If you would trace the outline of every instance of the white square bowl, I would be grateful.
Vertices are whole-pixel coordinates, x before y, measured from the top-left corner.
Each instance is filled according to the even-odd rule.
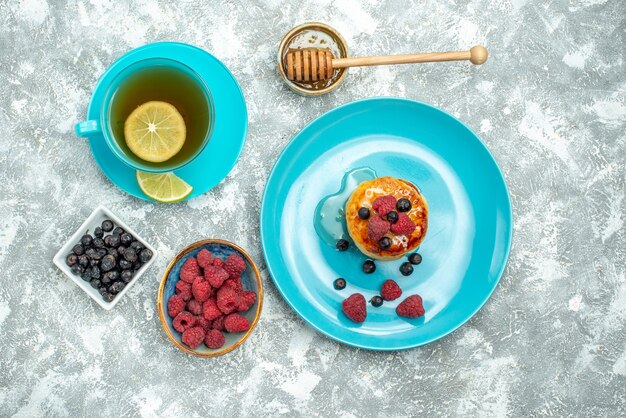
[[[134,231],[109,210],[103,206],[98,206],[74,234],[70,237],[66,243],[57,253],[53,259],[54,264],[95,301],[106,310],[112,309],[143,274],[147,270],[157,257],[157,251]],[[125,286],[123,290],[116,295],[112,302],[105,301],[97,290],[91,286],[89,282],[85,281],[79,276],[74,275],[69,266],[65,263],[66,258],[72,251],[73,246],[78,243],[83,235],[88,231],[92,234],[96,227],[101,225],[105,219],[111,220],[115,225],[122,228],[147,248],[152,251],[153,255],[151,259],[143,265],[135,274],[131,281]]]

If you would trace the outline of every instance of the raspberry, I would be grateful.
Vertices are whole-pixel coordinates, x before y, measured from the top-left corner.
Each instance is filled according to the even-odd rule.
[[[192,299],[188,302],[187,303],[186,308],[190,313],[194,315],[198,315],[202,314],[202,303],[194,299]]]
[[[222,313],[219,309],[216,302],[216,298],[209,298],[203,305],[203,317],[208,320],[213,320],[218,317],[222,315]]]
[[[212,264],[214,258],[213,257],[212,253],[206,249],[202,249],[196,256],[198,264],[200,267],[205,268],[210,265]]]
[[[246,269],[246,265],[244,259],[237,254],[232,253],[226,260],[224,264],[224,268],[228,273],[230,278],[239,277]]]
[[[238,302],[238,297],[236,293],[232,289],[228,288],[220,288],[217,293],[217,305],[221,312],[228,314],[232,312],[236,309]]]
[[[185,301],[189,301],[192,297],[191,284],[188,283],[181,280],[179,280],[176,284],[175,288],[176,292],[177,295],[181,296],[181,298]]]
[[[241,315],[236,313],[234,313],[227,316],[224,320],[224,326],[227,332],[233,333],[246,331],[249,327],[249,323],[248,319]]]
[[[256,300],[256,293],[252,291],[245,291],[239,294],[239,296],[236,311],[241,312],[246,311],[252,307]]]
[[[195,327],[199,327],[203,328],[207,333],[211,328],[211,323],[212,321],[206,319],[201,315],[199,315],[194,317],[194,325]]]
[[[214,320],[213,320],[212,324],[212,328],[216,330],[220,330],[220,331],[224,330],[224,323],[225,315],[221,315]]]
[[[238,276],[234,278],[230,278],[225,281],[224,282],[222,286],[223,287],[228,287],[232,289],[237,293],[241,293],[243,290],[243,288],[241,280]]]
[[[176,316],[173,321],[173,326],[175,330],[182,333],[187,329],[191,327],[194,321],[194,318],[191,313],[187,312],[188,311],[183,311]]]
[[[372,216],[368,222],[367,234],[369,239],[376,241],[380,240],[390,229],[390,223],[384,220],[378,216]]]
[[[219,267],[223,268],[225,263],[224,260],[223,260],[219,258],[214,258],[213,262],[213,266],[218,267]]]
[[[366,308],[366,303],[365,299],[363,295],[359,293],[353,294],[343,301],[342,305],[342,309],[345,315],[354,322],[361,323],[365,321],[367,315]]]
[[[183,298],[179,295],[173,295],[168,302],[168,315],[173,318],[174,318],[185,309],[185,302]]]
[[[383,284],[381,290],[381,294],[382,298],[386,301],[390,301],[394,300],[398,298],[402,295],[402,291],[396,282],[392,280],[386,280]]]
[[[380,216],[386,216],[390,211],[395,210],[396,202],[396,198],[390,195],[384,195],[386,196],[381,196],[375,199],[371,207],[376,211],[377,211]]]
[[[210,284],[214,288],[220,288],[225,280],[228,279],[228,274],[223,268],[214,266],[207,266],[204,271],[204,277]]]
[[[202,274],[201,273],[196,258],[189,258],[182,267],[180,271],[180,279],[186,282],[192,284],[196,277]]]
[[[220,348],[224,345],[225,341],[225,337],[222,332],[218,330],[213,329],[208,331],[205,338],[205,345],[209,348],[215,349]]]
[[[404,213],[399,213],[397,222],[391,225],[391,230],[394,234],[399,235],[408,235],[412,233],[416,228],[415,224],[413,222],[409,217],[409,216]]]
[[[193,349],[197,348],[204,340],[205,336],[205,332],[203,328],[199,327],[193,327],[184,331],[182,335],[182,342],[188,346]]]
[[[192,292],[194,299],[201,303],[209,299],[212,293],[212,289],[210,284],[204,278],[200,276],[195,279],[192,286]]]
[[[424,315],[425,311],[423,307],[422,298],[418,295],[411,295],[399,304],[396,309],[396,313],[400,316],[410,318],[416,318]]]

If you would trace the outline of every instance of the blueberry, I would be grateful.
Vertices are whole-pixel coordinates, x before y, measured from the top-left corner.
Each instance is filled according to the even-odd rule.
[[[120,244],[120,236],[117,234],[113,234],[105,237],[105,244],[109,247],[118,247]]]
[[[84,272],[84,268],[80,265],[79,264],[75,264],[71,266],[71,270],[74,275],[80,275]]]
[[[397,201],[396,206],[397,210],[400,212],[407,212],[412,209],[411,208],[411,204],[409,200],[405,198],[402,198]]]
[[[382,237],[378,242],[379,247],[383,250],[385,250],[389,248],[391,246],[392,242],[390,238],[386,237]]]
[[[94,229],[94,236],[97,238],[103,238],[104,233],[101,227],[99,226]]]
[[[85,255],[90,259],[94,259],[97,255],[97,250],[93,248],[89,248],[85,251]]]
[[[117,251],[119,255],[123,256],[124,252],[126,249],[126,247],[122,245],[121,244],[118,248],[117,246]]]
[[[93,259],[89,259],[89,266],[92,267],[99,266],[100,262],[100,260]]]
[[[100,265],[101,269],[105,272],[112,270],[115,267],[116,263],[116,258],[111,255],[107,255],[103,257],[103,258]]]
[[[127,248],[124,252],[123,256],[127,261],[134,262],[136,261],[138,257],[136,252],[135,250],[131,248]]]
[[[78,257],[76,254],[70,253],[66,258],[66,264],[71,267],[71,266],[75,265],[78,261]]]
[[[136,271],[140,269],[143,265],[143,263],[139,260],[137,260],[137,261],[133,263],[133,270]]]
[[[414,269],[413,268],[412,264],[409,262],[405,262],[401,264],[400,269],[401,274],[405,276],[408,276],[412,274]]]
[[[82,255],[78,256],[78,262],[81,266],[86,267],[89,265],[89,258],[85,255]]]
[[[87,234],[86,234],[82,236],[81,240],[81,244],[85,247],[89,247],[91,246],[93,241],[93,237],[91,235]]]
[[[84,254],[85,251],[83,246],[81,244],[77,244],[72,248],[72,252],[76,255],[80,256],[80,255]]]
[[[123,270],[120,275],[121,280],[125,283],[129,283],[132,279],[134,274],[133,275],[133,271],[129,270]]]
[[[414,265],[417,265],[421,263],[422,261],[422,256],[418,253],[412,253],[408,258],[410,263]]]
[[[358,211],[358,217],[361,219],[365,220],[369,218],[370,216],[370,212],[369,208],[363,207],[361,207]]]
[[[92,279],[91,276],[91,268],[87,267],[89,268],[85,268],[84,272],[81,274],[81,278],[85,281],[89,281]]]
[[[94,288],[99,289],[97,288],[101,287],[101,281],[98,279],[94,278],[94,279],[90,281],[91,286]]]
[[[139,258],[142,263],[145,263],[149,261],[153,256],[152,250],[145,248],[139,253]]]
[[[125,246],[129,246],[133,240],[133,237],[128,233],[126,232],[120,235],[120,240],[121,244]]]
[[[91,268],[91,277],[94,279],[100,279],[101,277],[101,271],[99,267],[97,266],[95,266]]]
[[[107,293],[107,288],[102,284],[104,283],[101,283],[101,287],[98,288],[98,293],[99,291],[100,295],[104,295],[104,293]]]
[[[381,296],[375,295],[377,296],[372,297],[370,301],[373,307],[378,307],[382,306],[383,302],[383,298]]]
[[[93,247],[98,248],[103,248],[105,247],[105,243],[103,239],[101,238],[96,238],[94,239],[93,240]]]
[[[336,243],[336,248],[337,250],[342,252],[347,250],[349,247],[349,243],[347,240],[343,239],[339,239]]]
[[[127,284],[121,281],[116,281],[108,288],[109,292],[113,294],[116,294],[123,290],[126,285]]]
[[[123,270],[133,269],[132,268],[132,263],[128,261],[125,259],[120,259],[118,263],[120,268]]]
[[[105,232],[109,232],[113,229],[114,225],[113,222],[107,219],[103,221],[101,226],[103,231]]]
[[[112,282],[113,282],[108,274],[109,273],[105,273],[100,280],[102,285],[104,286],[108,286],[112,284]]]
[[[130,244],[130,248],[132,248],[139,253],[140,252],[146,247],[140,242],[138,241],[134,241]]]
[[[376,266],[373,260],[367,260],[363,263],[362,267],[362,271],[367,274],[371,274],[372,273],[376,270]]]
[[[120,275],[118,271],[116,270],[112,270],[107,272],[103,275],[102,281],[103,279],[103,283],[106,278],[109,282],[113,282],[119,279]]]
[[[112,233],[114,235],[118,235],[120,236],[125,233],[125,230],[119,226],[115,228]]]
[[[108,302],[112,302],[114,299],[116,297],[112,294],[108,292],[103,292],[102,295],[103,299]]]
[[[397,222],[399,217],[397,212],[395,211],[390,211],[387,215],[387,220],[392,223],[396,223]]]
[[[345,288],[346,287],[346,283],[345,279],[341,278],[337,278],[333,283],[334,288],[337,290],[341,290]]]
[[[118,249],[113,248],[109,248],[107,251],[107,254],[112,256],[117,260],[118,256],[119,258],[119,254],[117,250]]]

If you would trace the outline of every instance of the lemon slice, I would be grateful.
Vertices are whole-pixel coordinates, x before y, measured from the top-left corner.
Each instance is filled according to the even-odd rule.
[[[157,202],[166,203],[175,203],[183,200],[191,194],[194,188],[171,172],[165,173],[151,173],[136,171],[136,178],[140,188],[146,195]]]
[[[135,155],[144,160],[155,163],[166,161],[178,153],[184,144],[186,136],[186,128],[183,117],[173,105],[160,101],[149,101],[136,108],[128,117],[124,124],[124,132],[126,144]]]

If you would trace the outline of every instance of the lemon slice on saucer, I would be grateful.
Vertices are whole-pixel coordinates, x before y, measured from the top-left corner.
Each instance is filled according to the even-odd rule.
[[[136,176],[137,182],[141,190],[149,197],[157,202],[166,203],[175,203],[183,200],[191,194],[194,188],[171,172],[165,173],[150,173],[137,171]]]
[[[124,124],[124,132],[126,144],[135,155],[146,161],[158,163],[168,160],[179,152],[185,142],[186,134],[186,126],[183,118],[174,105],[160,101],[149,101],[136,108],[128,117]]]

